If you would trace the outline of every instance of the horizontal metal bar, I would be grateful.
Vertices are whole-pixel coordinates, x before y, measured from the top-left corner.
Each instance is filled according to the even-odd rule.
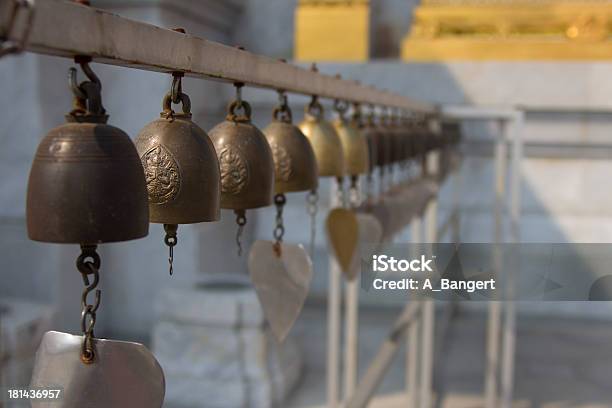
[[[33,18],[29,29],[25,29],[27,18],[17,18],[14,25],[10,21],[15,0],[0,0],[0,33],[9,40],[19,42],[25,40],[24,49],[31,52],[72,58],[77,55],[91,56],[96,62],[153,71],[166,72],[181,71],[187,75],[231,82],[240,82],[257,87],[285,90],[289,92],[397,108],[422,113],[436,113],[435,106],[360,84],[355,81],[344,80],[315,72],[281,61],[171,30],[132,20],[101,10],[66,1],[48,0],[38,0],[32,2]],[[27,39],[19,38],[28,31]]]

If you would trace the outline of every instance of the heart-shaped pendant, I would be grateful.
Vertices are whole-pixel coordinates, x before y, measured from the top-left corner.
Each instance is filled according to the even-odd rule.
[[[357,213],[358,233],[359,240],[358,243],[358,247],[369,252],[376,252],[382,239],[383,233],[382,227],[379,221],[373,215],[365,213]],[[355,251],[351,264],[346,274],[347,280],[351,281],[355,279],[360,270],[362,257],[360,251]],[[363,254],[364,258],[369,262],[372,254],[368,253],[369,254]]]
[[[353,211],[341,208],[335,208],[329,212],[326,222],[326,227],[329,241],[335,256],[342,271],[346,274],[349,269],[358,245],[358,223],[356,215]]]
[[[272,241],[258,240],[251,247],[248,260],[248,266],[252,281],[265,315],[274,335],[279,341],[283,341],[294,324],[302,309],[308,293],[313,273],[311,260],[304,248],[300,245],[280,243],[280,248]]]
[[[81,361],[81,350],[83,337],[60,332],[50,331],[45,334],[36,355],[35,365],[31,382],[31,387],[63,388],[61,398],[57,400],[32,401],[32,408],[157,408],[162,407],[165,393],[165,381],[163,371],[155,358],[144,345],[136,343],[101,339],[94,339],[95,360],[90,364],[86,364]]]

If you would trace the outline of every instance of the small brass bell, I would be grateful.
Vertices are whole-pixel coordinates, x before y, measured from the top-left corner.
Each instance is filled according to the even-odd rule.
[[[236,98],[228,107],[228,113],[225,120],[214,127],[209,133],[219,161],[221,173],[221,208],[235,210],[239,227],[237,238],[238,251],[241,255],[240,237],[243,228],[246,223],[245,210],[267,206],[272,203],[274,183],[274,164],[272,152],[264,134],[255,126],[251,122],[251,107],[247,102],[242,100],[241,93],[242,84],[238,83],[236,87]]]
[[[289,192],[308,191],[316,191],[318,184],[318,170],[313,150],[308,140],[297,126],[292,124],[292,113],[287,101],[285,92],[279,92],[279,105],[273,110],[273,120],[263,131],[272,151],[275,169],[275,196],[274,201],[277,208],[276,225],[274,232],[275,241],[274,248],[279,256],[284,233],[283,208],[286,202],[284,194]]]
[[[292,113],[286,101],[286,96],[281,92],[281,103],[273,110],[273,120],[263,131],[272,151],[275,169],[275,194],[314,190],[318,187],[318,170],[314,151],[309,141],[298,127],[292,124]]]
[[[345,162],[345,168],[346,172],[349,176],[354,177],[367,173],[369,169],[369,161],[368,144],[366,139],[354,123],[348,121],[345,116],[348,109],[348,105],[337,100],[334,105],[334,109],[339,116],[333,122],[334,128],[339,136],[342,145],[343,155]]]
[[[324,119],[324,110],[317,97],[313,96],[311,101],[307,106],[305,110],[305,118],[299,125],[300,129],[310,142],[315,155],[320,177],[333,177],[340,178],[344,176],[345,172],[345,164],[342,147],[342,143],[337,133],[332,125]]]
[[[163,110],[158,119],[146,125],[138,134],[136,144],[145,172],[149,200],[150,222],[163,224],[166,233],[165,242],[170,250],[170,274],[172,274],[173,248],[177,243],[177,232],[178,224],[185,224],[216,221],[220,218],[219,202],[220,198],[220,179],[219,166],[213,145],[205,131],[191,120],[190,101],[188,95],[182,92],[181,74],[174,74],[172,91],[165,95],[162,104]],[[172,110],[171,103],[182,103],[182,112],[178,113]]]
[[[75,68],[70,68],[70,80],[75,99],[74,108],[66,117],[67,123],[53,129],[44,137],[38,147],[29,176],[26,211],[28,235],[33,240],[47,242],[92,244],[130,240],[148,235],[148,214],[144,173],[136,150],[128,135],[118,128],[106,124],[108,118],[101,100],[101,83],[85,59],[79,64],[89,79],[77,85]]]

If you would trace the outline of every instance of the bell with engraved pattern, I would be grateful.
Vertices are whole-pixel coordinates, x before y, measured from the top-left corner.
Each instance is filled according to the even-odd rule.
[[[281,194],[289,192],[294,192],[315,190],[318,185],[318,170],[315,155],[309,141],[297,126],[292,124],[292,112],[286,102],[286,96],[281,95],[283,102],[273,110],[273,120],[263,131],[272,151],[275,170],[275,180],[274,185],[276,194]]]
[[[136,144],[145,173],[150,215],[150,222],[163,224],[166,234],[165,241],[170,249],[170,274],[172,274],[172,249],[177,242],[177,230],[179,224],[186,224],[217,221],[220,217],[220,177],[219,166],[213,145],[205,131],[192,121],[190,98],[181,90],[181,76],[174,75],[172,90],[163,99],[161,117],[146,125],[139,133],[136,139]],[[172,103],[182,103],[182,112],[175,112],[172,108]]]
[[[209,133],[217,154],[220,166],[221,186],[221,208],[234,210],[239,228],[236,240],[238,244],[238,254],[242,252],[240,240],[243,229],[246,223],[245,210],[268,206],[272,203],[274,184],[274,162],[272,152],[264,134],[251,122],[251,107],[247,102],[242,100],[241,93],[242,84],[236,84],[236,98],[228,107],[228,113],[225,120],[214,127]]]

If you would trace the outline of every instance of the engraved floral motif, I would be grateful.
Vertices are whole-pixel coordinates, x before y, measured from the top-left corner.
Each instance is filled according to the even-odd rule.
[[[275,171],[275,175],[276,179],[286,182],[290,179],[292,173],[291,164],[291,159],[286,149],[273,141],[270,145],[273,156]]]
[[[220,150],[219,159],[221,182],[221,187],[222,193],[235,195],[240,193],[246,185],[248,181],[248,169],[240,151],[237,149],[230,146],[225,146]]]
[[[145,173],[145,176],[149,199],[150,203],[159,204],[168,203],[176,198],[180,190],[181,178],[180,170],[176,161],[172,155],[162,145],[155,145],[144,154],[141,158]]]

